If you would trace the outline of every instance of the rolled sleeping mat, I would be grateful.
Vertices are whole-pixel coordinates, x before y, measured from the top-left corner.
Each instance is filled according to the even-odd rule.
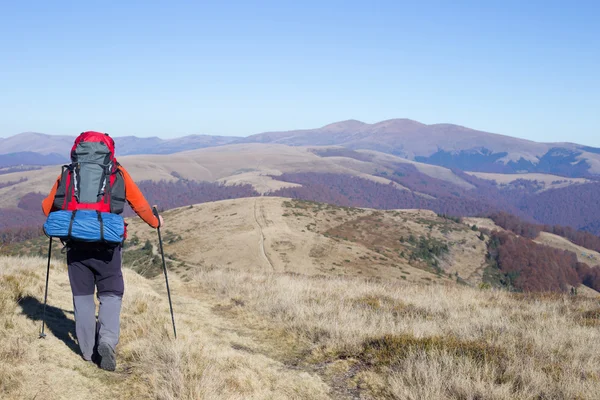
[[[91,210],[79,210],[73,211],[61,210],[50,213],[43,227],[46,236],[58,238],[64,241],[99,242],[104,243],[120,243],[124,240],[125,230],[125,224],[123,218],[119,215],[110,213]]]

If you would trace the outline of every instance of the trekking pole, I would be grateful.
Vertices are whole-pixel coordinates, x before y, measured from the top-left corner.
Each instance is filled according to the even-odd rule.
[[[52,237],[50,237],[49,243],[48,256],[47,271],[45,289],[44,302],[42,322],[42,326],[41,331],[39,335],[39,338],[46,338],[45,330],[45,326],[46,310],[48,290],[49,278],[49,274],[51,258],[52,246]]]
[[[165,277],[169,303],[172,322],[175,340],[177,337],[176,328],[175,324],[174,315],[169,285],[167,269],[165,259],[161,234],[160,227],[160,221],[157,230],[159,241],[160,251],[162,259],[164,275]],[[157,206],[153,206],[153,212],[157,219],[159,219],[159,215]]]

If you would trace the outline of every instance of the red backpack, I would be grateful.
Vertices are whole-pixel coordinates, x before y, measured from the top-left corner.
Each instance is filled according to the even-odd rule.
[[[107,134],[93,131],[88,131],[80,134],[76,139],[71,151],[71,164],[63,166],[59,185],[55,196],[54,207],[63,210],[91,210],[121,214],[123,210],[125,201],[125,188],[123,176],[118,169],[119,165],[114,155],[115,147],[113,139]]]

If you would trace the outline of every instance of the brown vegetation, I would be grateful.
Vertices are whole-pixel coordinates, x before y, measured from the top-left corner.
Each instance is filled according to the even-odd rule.
[[[491,264],[487,282],[497,283],[505,287],[522,291],[541,292],[548,292],[557,291],[566,292],[583,284],[596,290],[600,289],[598,285],[599,268],[591,268],[578,261],[576,254],[568,251],[561,250],[538,244],[523,236],[517,236],[511,233],[493,231],[488,246],[489,251],[488,256]],[[501,275],[494,275],[494,270],[499,270]]]

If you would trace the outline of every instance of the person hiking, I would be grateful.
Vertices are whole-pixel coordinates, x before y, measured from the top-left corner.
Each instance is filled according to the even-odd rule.
[[[105,242],[84,242],[72,240],[65,240],[68,272],[73,298],[76,335],[83,359],[87,361],[97,363],[102,369],[112,371],[116,370],[116,347],[119,341],[120,329],[120,314],[124,287],[121,252],[122,243],[112,245]],[[157,228],[163,224],[162,216],[155,216],[149,204],[125,168],[119,164],[114,156],[114,141],[108,134],[91,131],[80,133],[71,151],[72,164],[63,167],[63,171],[56,181],[48,196],[42,202],[43,213],[47,216],[52,212],[60,210],[73,210],[69,231],[70,235],[77,210],[93,210],[97,212],[99,221],[102,211],[121,215],[126,200],[132,208],[150,227]],[[95,289],[99,303],[98,320],[96,320],[96,308],[94,300]],[[126,238],[126,230],[122,238]]]

